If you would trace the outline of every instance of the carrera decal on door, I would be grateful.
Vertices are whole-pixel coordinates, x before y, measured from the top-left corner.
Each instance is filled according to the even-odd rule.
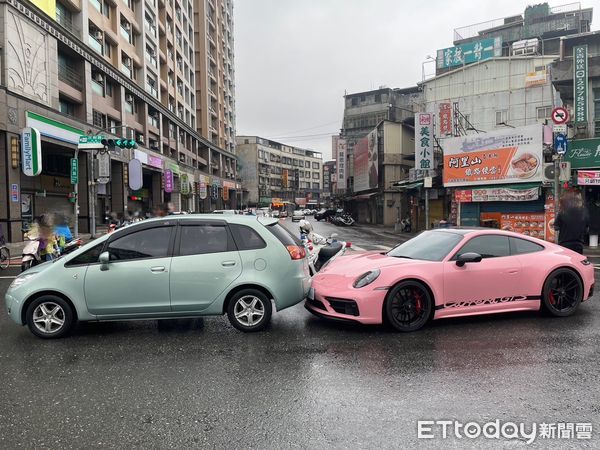
[[[524,301],[541,300],[541,296],[509,296],[505,297],[501,297],[485,299],[464,301],[445,302],[443,305],[438,305],[434,308],[437,310],[449,308],[458,308],[471,307],[485,305],[489,305],[512,302]]]

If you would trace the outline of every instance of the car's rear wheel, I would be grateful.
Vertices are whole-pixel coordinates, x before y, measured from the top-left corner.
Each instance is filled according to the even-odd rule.
[[[230,323],[239,330],[247,332],[259,331],[265,328],[269,322],[272,314],[272,306],[270,300],[265,294],[258,290],[252,289],[244,289],[233,296],[229,302],[227,312]]]
[[[46,339],[60,338],[66,335],[72,327],[74,315],[71,306],[62,298],[52,295],[45,295],[36,299],[29,304],[26,313],[26,321],[29,328],[32,333],[37,336]]]
[[[396,330],[404,332],[411,332],[419,329],[427,323],[433,307],[433,300],[429,292],[421,283],[409,280],[397,284],[389,293],[385,306],[385,311],[387,320]]]
[[[550,274],[544,283],[542,300],[544,309],[554,316],[563,317],[573,314],[582,300],[583,296],[583,286],[579,277],[571,269],[558,269]]]

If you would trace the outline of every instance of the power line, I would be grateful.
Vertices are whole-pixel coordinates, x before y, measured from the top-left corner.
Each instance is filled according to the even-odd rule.
[[[307,131],[315,129],[320,128],[334,124],[339,123],[339,120],[337,120],[335,121],[320,125],[302,129],[297,130],[289,131],[284,132],[283,134],[290,134],[300,132]]]
[[[301,135],[284,136],[268,138],[272,140],[291,139],[303,138],[321,136],[326,136],[337,135],[339,132],[339,130],[335,130],[337,131],[322,133],[315,134]]]

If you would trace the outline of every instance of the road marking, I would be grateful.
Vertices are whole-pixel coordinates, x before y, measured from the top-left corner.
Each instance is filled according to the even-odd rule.
[[[18,276],[0,276],[0,279],[14,279]]]
[[[357,246],[353,244],[352,245],[350,248],[356,251],[362,252],[366,252],[367,250],[359,246]]]
[[[392,247],[383,245],[373,245],[376,247],[382,250],[386,250],[387,251],[391,250]]]

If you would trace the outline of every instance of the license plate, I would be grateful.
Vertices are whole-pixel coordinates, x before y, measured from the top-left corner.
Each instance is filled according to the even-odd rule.
[[[314,300],[314,288],[311,287],[308,292],[307,297],[310,300]]]

